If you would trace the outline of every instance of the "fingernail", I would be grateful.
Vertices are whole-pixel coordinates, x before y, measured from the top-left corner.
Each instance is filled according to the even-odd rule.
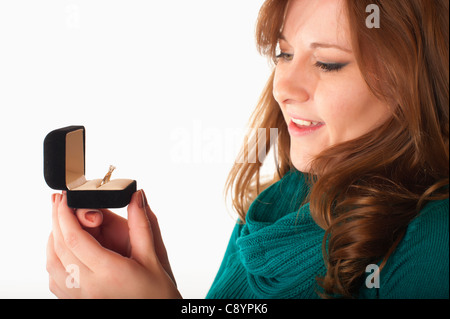
[[[92,210],[94,211],[88,211],[85,215],[85,217],[88,221],[93,222],[94,222],[97,214],[101,213],[101,212],[97,210]]]
[[[51,197],[52,204],[54,204],[56,199],[56,194],[52,194]]]
[[[144,207],[147,207],[148,205],[148,203],[145,192],[143,191],[145,190],[141,190],[143,199],[143,203]]]
[[[143,192],[142,190],[138,191],[141,193],[137,196],[137,200],[139,208],[144,208],[144,203]]]
[[[61,199],[61,195],[59,194],[54,194],[54,204],[58,204],[58,203]]]

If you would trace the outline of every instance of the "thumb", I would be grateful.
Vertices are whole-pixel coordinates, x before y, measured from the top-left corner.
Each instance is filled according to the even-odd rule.
[[[131,257],[144,266],[148,266],[158,260],[155,250],[151,225],[146,214],[142,189],[134,193],[128,207],[128,219],[129,235],[131,250]]]

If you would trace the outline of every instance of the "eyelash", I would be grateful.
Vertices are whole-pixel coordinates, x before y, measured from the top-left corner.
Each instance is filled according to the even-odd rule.
[[[290,61],[291,60],[293,55],[283,52],[281,52],[277,55],[276,56],[276,61],[279,61],[281,59],[288,61]]]
[[[314,64],[315,67],[319,68],[325,72],[331,72],[335,71],[336,72],[340,70],[348,64],[346,63],[327,63],[319,62],[319,61]],[[281,59],[287,61],[291,61],[294,55],[283,52],[281,52],[276,56],[276,60],[277,62]]]
[[[346,66],[346,63],[329,63],[317,62],[316,61],[315,66],[325,71],[326,72],[331,72],[335,71],[336,72],[340,70],[345,66]]]

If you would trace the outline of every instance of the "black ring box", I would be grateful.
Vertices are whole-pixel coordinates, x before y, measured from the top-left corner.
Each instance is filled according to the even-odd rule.
[[[106,208],[121,208],[127,206],[131,200],[132,195],[137,191],[137,184],[135,180],[127,179],[111,179],[108,183],[101,185],[102,178],[93,180],[86,180],[85,175],[85,130],[84,126],[68,126],[51,132],[44,138],[44,177],[47,184],[50,188],[57,190],[66,190],[68,206],[72,208],[91,208],[95,209]]]

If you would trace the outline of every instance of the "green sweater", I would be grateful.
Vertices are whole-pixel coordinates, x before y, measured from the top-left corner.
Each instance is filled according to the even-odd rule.
[[[294,170],[260,194],[252,204],[247,214],[245,224],[237,223],[232,234],[221,265],[207,297],[212,299],[227,298],[233,299],[274,298],[319,298],[317,293],[320,289],[316,281],[317,276],[325,275],[326,270],[322,255],[322,242],[325,232],[312,219],[309,209],[309,204],[300,205],[305,195],[304,175]],[[359,298],[405,299],[410,298],[449,298],[449,199],[431,202],[409,224],[406,234],[380,273],[376,287],[372,287],[364,282],[359,291]],[[375,275],[374,269],[368,269],[366,281]]]

